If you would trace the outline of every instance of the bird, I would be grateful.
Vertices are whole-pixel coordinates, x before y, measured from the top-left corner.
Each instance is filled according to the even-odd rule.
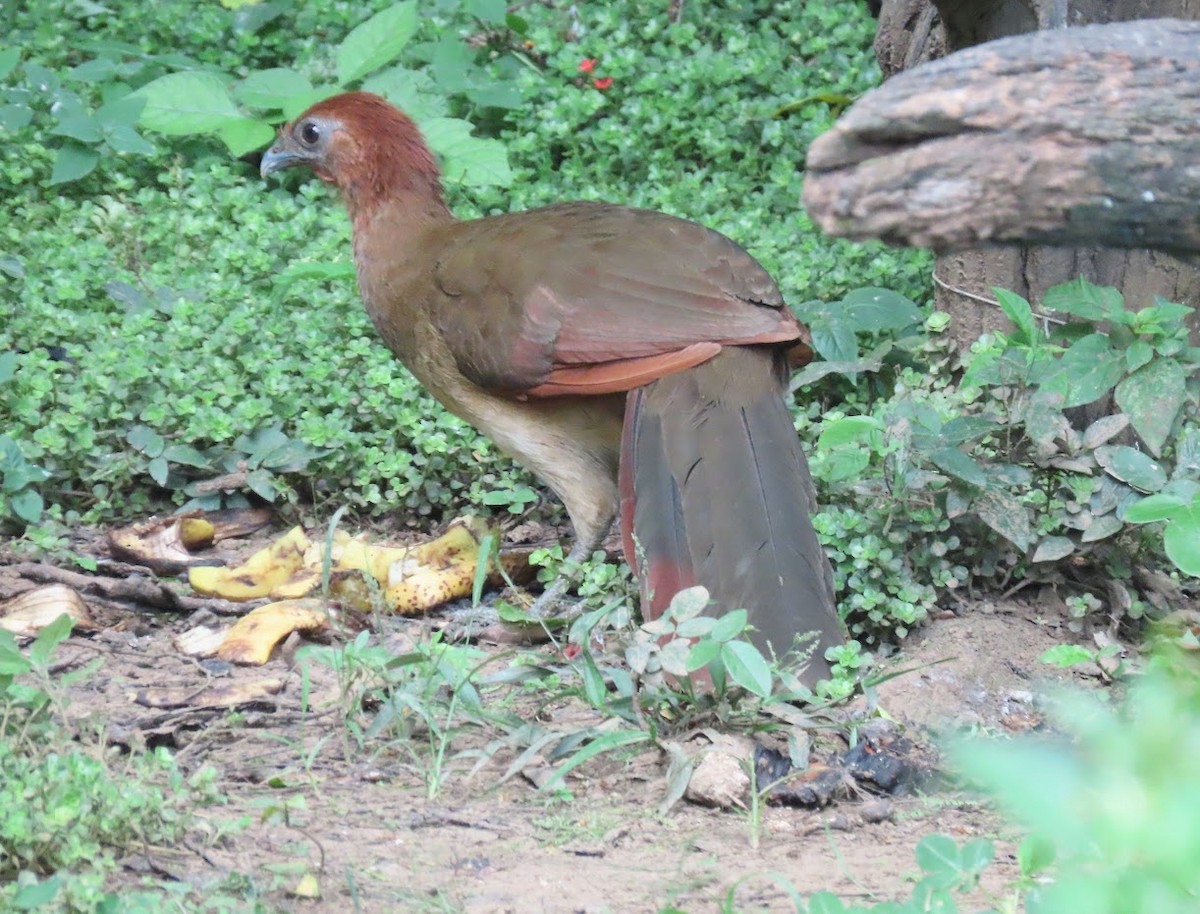
[[[815,489],[785,399],[789,366],[812,358],[809,333],[791,312],[770,274],[738,244],[714,230],[668,214],[609,203],[573,202],[461,221],[446,204],[438,163],[414,121],[384,98],[368,92],[347,92],[319,101],[286,125],[260,160],[261,176],[301,165],[338,190],[350,217],[356,278],[366,310],[382,341],[441,405],[476,428],[559,495],[575,531],[567,568],[591,558],[619,515],[625,556],[639,582],[643,618],[656,619],[683,588],[702,584],[710,594],[709,614],[745,609],[753,643],[768,656],[784,657],[802,635],[816,642],[800,679],[810,686],[831,674],[826,650],[843,643],[830,567],[813,527]],[[549,613],[567,594],[571,580],[560,574],[534,603],[531,615]]]

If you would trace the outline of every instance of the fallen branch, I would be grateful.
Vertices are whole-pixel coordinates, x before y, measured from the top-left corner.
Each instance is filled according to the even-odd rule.
[[[118,577],[80,573],[41,563],[25,562],[5,566],[6,571],[26,580],[44,584],[53,583],[63,584],[86,596],[92,596],[119,604],[134,604],[140,607],[175,612],[189,613],[204,609],[223,615],[245,615],[253,604],[235,604],[224,600],[194,597],[179,594],[167,583],[136,574]]]

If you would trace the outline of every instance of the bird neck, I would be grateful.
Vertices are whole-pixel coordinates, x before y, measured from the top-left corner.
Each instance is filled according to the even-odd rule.
[[[451,221],[455,218],[444,201],[440,181],[434,176],[412,175],[413,180],[400,186],[383,187],[378,180],[372,180],[373,176],[367,175],[361,180],[341,184],[341,193],[356,234],[365,231],[381,214],[386,213],[390,231],[410,229],[417,233],[427,226],[438,222]]]

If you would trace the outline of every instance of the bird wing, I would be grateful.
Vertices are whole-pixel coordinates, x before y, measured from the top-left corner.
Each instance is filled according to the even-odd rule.
[[[433,277],[438,302],[433,319],[463,375],[484,388],[535,397],[625,391],[712,358],[725,345],[774,344],[805,341],[805,335],[768,273],[743,249],[719,233],[664,214],[599,203],[573,203],[457,224],[439,254]]]

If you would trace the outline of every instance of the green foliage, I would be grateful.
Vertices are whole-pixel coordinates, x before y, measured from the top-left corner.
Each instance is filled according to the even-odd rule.
[[[1131,589],[1130,552],[1153,546],[1130,525],[1164,522],[1166,555],[1184,573],[1196,567],[1200,482],[1200,412],[1195,381],[1200,351],[1187,343],[1186,308],[1161,301],[1140,313],[1127,310],[1119,294],[1078,280],[1050,290],[1045,299],[1061,312],[1109,323],[1108,336],[1081,321],[1047,338],[1028,303],[1009,292],[996,293],[1015,330],[983,338],[964,358],[967,370],[956,384],[947,351],[937,342],[940,315],[925,321],[924,334],[913,332],[910,306],[896,302],[892,325],[873,325],[849,295],[838,307],[805,305],[822,332],[813,341],[834,362],[815,362],[796,381],[819,381],[821,391],[839,378],[866,372],[857,388],[838,387],[836,407],[817,400],[809,410],[819,434],[811,466],[827,506],[816,519],[817,530],[831,553],[852,632],[869,639],[888,629],[901,637],[934,605],[935,589],[956,589],[972,578],[993,578],[1003,583],[1017,576],[1076,581],[1084,564],[1099,571],[1123,597],[1109,611],[1136,617],[1146,608]],[[1076,628],[1111,595],[1105,585],[1084,583],[1066,598]],[[1122,411],[1081,421],[1077,409],[1113,393]]]
[[[321,456],[323,452],[286,436],[277,424],[262,427],[247,435],[238,436],[229,447],[214,446],[202,452],[187,444],[170,444],[160,435],[147,426],[139,424],[132,427],[126,437],[128,444],[146,459],[145,468],[134,466],[147,474],[156,485],[168,489],[179,490],[190,497],[180,510],[198,509],[213,510],[223,507],[243,507],[248,503],[237,491],[247,489],[267,502],[274,502],[280,491],[287,491],[279,474],[304,472],[312,460]]]
[[[965,773],[983,785],[1031,834],[1030,850],[1022,852],[1022,864],[1041,870],[1054,860],[1053,878],[1026,885],[1025,909],[1033,914],[1140,914],[1167,914],[1194,910],[1200,890],[1200,871],[1193,865],[1200,850],[1200,825],[1192,813],[1200,799],[1200,677],[1192,660],[1161,657],[1131,687],[1121,708],[1110,707],[1093,696],[1073,692],[1061,695],[1051,705],[1058,726],[1069,739],[1028,739],[964,743],[954,752]]]
[[[365,631],[348,644],[332,647],[305,647],[298,655],[301,661],[326,665],[337,674],[341,692],[344,732],[354,743],[346,743],[346,750],[366,751],[370,744],[383,742],[408,757],[409,765],[423,779],[430,800],[439,794],[454,741],[464,728],[478,728],[492,721],[492,713],[486,709],[476,680],[478,669],[488,658],[486,653],[474,648],[443,643],[439,634],[399,656],[381,645],[371,643],[371,632]]]
[[[50,672],[56,647],[71,633],[71,620],[64,615],[41,630],[24,655],[10,632],[0,629],[0,808],[0,908],[7,910],[75,911],[116,910],[118,896],[104,890],[105,877],[117,869],[117,856],[137,846],[178,842],[192,828],[190,813],[197,804],[212,802],[212,770],[204,770],[187,780],[164,749],[117,764],[78,746],[66,726],[64,689],[74,680],[93,675],[101,662],[59,677]]]
[[[210,135],[156,136],[153,156],[102,154],[96,172],[53,191],[42,185],[60,145],[51,96],[36,95],[26,104],[35,115],[0,145],[0,180],[15,189],[0,235],[1,352],[15,370],[0,386],[0,420],[26,463],[46,472],[20,489],[31,516],[34,492],[45,502],[40,523],[106,522],[184,504],[192,487],[220,478],[228,485],[247,454],[236,442],[270,427],[318,453],[297,471],[279,472],[211,498],[277,494],[324,511],[326,498],[403,525],[425,525],[473,503],[510,513],[558,511],[555,501],[530,497],[537,488],[487,441],[434,404],[377,341],[352,288],[345,217],[319,182],[288,176],[285,187],[264,189],[252,165],[234,160]],[[792,300],[835,297],[850,288],[887,282],[921,295],[924,258],[824,240],[796,209],[802,175],[794,166],[808,142],[832,122],[833,106],[820,93],[856,94],[878,78],[870,53],[871,19],[856,8],[779,11],[767,4],[711,17],[690,9],[677,28],[632,3],[583,10],[577,23],[564,10],[536,5],[510,15],[494,3],[429,2],[406,46],[365,80],[410,110],[443,146],[453,202],[465,217],[584,196],[670,210],[724,229],[766,262]],[[242,116],[274,123],[306,85],[331,87],[352,65],[344,48],[356,26],[398,7],[391,3],[249,4],[234,10],[176,0],[100,13],[53,0],[14,11],[9,42],[24,49],[0,81],[0,92],[23,89],[31,62],[60,75],[84,65],[79,81],[62,80],[93,116],[109,93],[136,91],[166,75],[213,74]],[[479,136],[505,143],[515,182],[510,189],[464,185],[453,147],[467,136],[453,118],[468,118]],[[614,85],[601,92],[577,72],[581,58],[593,56]],[[70,44],[61,38],[62,22],[75,22],[87,40]],[[151,455],[135,447],[138,425],[153,432]],[[1,509],[19,527],[25,523],[0,492]],[[60,346],[73,362],[50,358],[44,346]]]
[[[995,852],[993,841],[981,838],[971,839],[960,847],[953,838],[942,834],[929,834],[921,840],[916,849],[916,860],[923,874],[913,887],[910,899],[902,902],[888,902],[871,905],[847,905],[831,893],[824,892],[811,895],[805,907],[797,909],[804,914],[923,914],[934,910],[943,914],[956,914],[960,910],[955,895],[973,890],[978,884],[980,875],[994,860]]]

